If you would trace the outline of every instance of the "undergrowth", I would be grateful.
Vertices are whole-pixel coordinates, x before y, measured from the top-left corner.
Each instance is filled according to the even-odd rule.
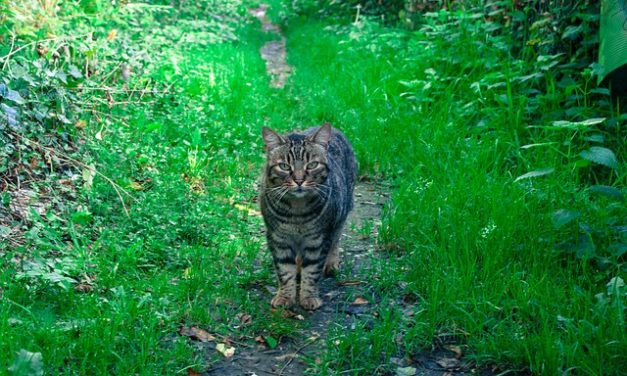
[[[172,374],[207,370],[222,356],[182,334],[194,326],[234,341],[264,336],[279,342],[298,337],[307,324],[269,311],[266,290],[275,283],[255,201],[255,184],[262,162],[260,132],[262,125],[285,131],[329,121],[348,135],[357,153],[362,178],[388,179],[394,189],[376,240],[379,250],[368,281],[376,313],[368,321],[357,318],[353,328],[331,326],[322,356],[311,361],[311,374],[390,374],[397,371],[393,358],[414,362],[426,351],[453,346],[468,360],[494,372],[520,371],[541,374],[619,374],[625,366],[625,217],[625,114],[621,102],[595,83],[599,69],[594,63],[594,7],[561,9],[571,24],[533,18],[545,14],[543,8],[508,6],[473,8],[463,1],[447,10],[429,4],[408,21],[398,14],[410,2],[397,2],[382,20],[379,2],[364,2],[364,8],[314,6],[319,3],[272,1],[271,16],[283,25],[293,74],[284,90],[270,89],[258,48],[273,36],[261,33],[243,3],[216,1],[117,4],[96,0],[79,2],[29,1],[24,8],[8,0],[0,5],[0,69],[0,240],[0,372],[64,374]],[[359,231],[375,233],[370,223]],[[551,47],[564,39],[563,50]]]
[[[435,344],[461,344],[479,364],[507,365],[509,369],[542,374],[578,373],[587,374],[617,374],[626,365],[620,349],[625,346],[625,210],[624,189],[625,115],[619,100],[613,100],[606,89],[596,87],[595,66],[587,55],[564,55],[545,47],[534,49],[533,28],[524,54],[514,49],[513,33],[478,10],[426,13],[422,25],[412,32],[382,27],[376,20],[345,18],[334,24],[316,23],[307,18],[288,18],[288,39],[294,65],[302,67],[294,79],[299,91],[306,92],[305,108],[319,118],[331,119],[348,132],[358,151],[362,172],[390,178],[398,185],[388,208],[378,241],[387,269],[396,270],[400,278],[376,283],[382,297],[381,314],[397,324],[381,319],[374,328],[357,328],[357,333],[336,333],[325,359],[331,366],[318,371],[331,374],[338,367],[359,375],[390,366],[390,357],[411,356]],[[415,296],[410,319],[402,297]]]

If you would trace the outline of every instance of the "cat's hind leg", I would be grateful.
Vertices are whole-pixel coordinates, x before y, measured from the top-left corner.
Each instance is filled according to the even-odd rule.
[[[339,255],[340,257],[340,249],[338,244],[336,243],[331,249],[326,258],[323,270],[325,275],[329,276],[333,276],[339,269],[340,260]]]
[[[325,261],[323,270],[325,275],[329,276],[333,276],[339,269],[340,261],[340,250],[339,243],[342,232],[344,225],[343,221],[337,228],[334,233],[332,237],[330,250],[327,256]]]

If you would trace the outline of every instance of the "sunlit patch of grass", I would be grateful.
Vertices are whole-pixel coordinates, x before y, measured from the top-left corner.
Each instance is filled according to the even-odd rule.
[[[366,21],[348,26],[292,20],[287,29],[291,63],[298,67],[294,81],[300,111],[319,121],[329,120],[349,135],[359,156],[361,172],[393,178],[397,185],[381,230],[379,248],[395,260],[378,271],[384,275],[393,267],[394,278],[377,280],[376,286],[383,292],[382,300],[400,301],[407,292],[416,297],[417,314],[409,321],[390,316],[398,327],[374,335],[386,322],[375,320],[373,329],[355,328],[329,343],[327,360],[342,359],[340,367],[350,373],[375,372],[389,357],[430,347],[443,332],[470,347],[469,356],[485,363],[505,364],[505,368],[530,370],[535,373],[558,373],[571,368],[590,375],[618,371],[624,365],[617,349],[627,343],[624,326],[625,295],[605,301],[609,281],[626,278],[623,259],[613,250],[623,242],[614,224],[624,222],[624,162],[613,169],[611,157],[594,167],[582,152],[589,148],[590,134],[603,133],[605,145],[620,154],[625,144],[620,132],[592,126],[603,116],[620,122],[621,115],[598,101],[575,113],[589,118],[590,125],[553,121],[568,118],[569,111],[560,107],[565,99],[556,92],[532,99],[525,94],[530,88],[519,83],[529,63],[514,60],[482,39],[485,34],[478,23],[466,22],[461,15],[457,23],[431,26],[428,33],[417,32],[413,36]],[[398,332],[403,334],[403,345],[369,353],[357,338],[371,338],[371,346],[381,346]],[[516,180],[520,175],[551,166],[546,175]],[[595,184],[614,188],[587,188]],[[553,76],[546,75],[550,89]],[[608,303],[617,310],[608,312]],[[590,194],[605,189],[603,194]]]
[[[240,29],[242,40],[199,47],[192,45],[171,46],[177,70],[168,62],[150,73],[154,80],[175,83],[175,95],[156,99],[153,106],[137,106],[126,109],[124,123],[111,123],[99,137],[88,140],[88,148],[101,173],[133,191],[138,202],[128,201],[129,217],[125,215],[116,192],[110,184],[96,177],[91,188],[82,193],[90,208],[91,231],[83,225],[67,222],[64,218],[43,220],[31,237],[38,242],[35,262],[43,264],[14,282],[15,269],[21,270],[19,257],[14,263],[3,261],[0,274],[2,291],[0,352],[8,355],[0,359],[0,368],[7,369],[20,349],[42,353],[44,366],[48,374],[70,370],[87,374],[174,373],[192,364],[201,370],[210,361],[190,339],[177,334],[181,324],[195,325],[226,338],[265,333],[277,339],[290,335],[302,325],[294,319],[278,317],[270,312],[264,291],[252,292],[242,286],[242,281],[253,279],[265,285],[275,284],[259,233],[261,220],[253,202],[256,191],[254,183],[261,160],[261,151],[256,140],[272,93],[258,49],[267,38],[252,23]],[[240,328],[234,318],[243,311],[252,317],[252,324]],[[88,275],[89,285],[77,287]],[[65,238],[69,228],[76,238]]]

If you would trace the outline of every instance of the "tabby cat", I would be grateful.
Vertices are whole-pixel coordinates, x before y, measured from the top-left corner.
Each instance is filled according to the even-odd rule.
[[[357,169],[355,157],[350,144],[342,133],[326,125],[311,128],[301,133],[293,133],[283,136],[268,128],[263,127],[263,138],[267,155],[267,161],[261,183],[260,204],[266,228],[267,242],[273,258],[279,282],[278,292],[271,302],[272,307],[282,306],[287,307],[294,305],[298,296],[299,303],[305,310],[315,310],[322,305],[317,285],[323,273],[330,274],[339,267],[339,239],[348,214],[353,206],[353,193]]]

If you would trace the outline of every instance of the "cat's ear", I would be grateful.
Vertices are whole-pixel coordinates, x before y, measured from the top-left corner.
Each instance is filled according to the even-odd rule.
[[[330,123],[326,123],[320,127],[313,135],[307,137],[307,140],[321,145],[327,147],[331,137],[332,133],[332,128]]]
[[[268,151],[276,148],[280,146],[286,142],[284,138],[271,129],[267,127],[263,127],[262,132],[263,138],[265,145],[265,150]]]

